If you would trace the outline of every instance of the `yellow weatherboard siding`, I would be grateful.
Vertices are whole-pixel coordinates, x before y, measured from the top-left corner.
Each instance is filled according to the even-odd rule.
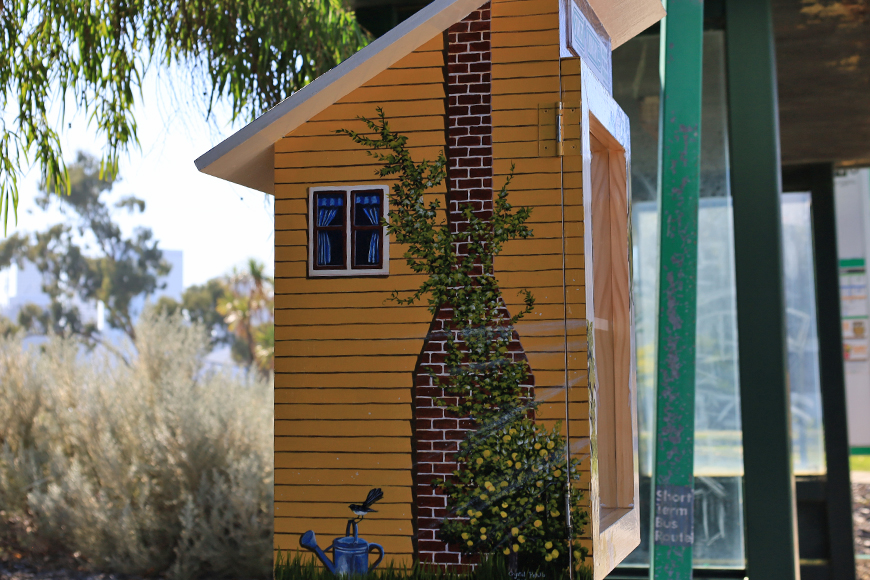
[[[404,265],[403,248],[392,242],[389,277],[307,278],[308,188],[313,186],[393,183],[374,175],[380,165],[346,136],[334,134],[337,128],[365,129],[357,116],[376,117],[375,106],[382,105],[393,129],[408,136],[415,159],[434,159],[444,147],[444,60],[442,35],[437,36],[275,144],[276,315],[275,454],[275,549],[298,550],[300,535],[313,528],[323,549],[337,536],[342,536],[351,513],[346,505],[361,502],[371,487],[382,487],[384,498],[360,525],[360,536],[384,546],[387,560],[410,565],[413,554],[411,427],[413,371],[432,317],[424,306],[400,306],[387,300],[394,290],[413,290],[423,280]]]
[[[370,487],[382,487],[386,497],[360,527],[360,536],[383,545],[389,557],[410,564],[413,551],[411,436],[412,375],[431,317],[424,306],[399,306],[388,301],[391,291],[415,289],[423,279],[405,267],[401,246],[391,243],[390,277],[307,278],[308,186],[386,183],[374,174],[379,164],[335,129],[363,129],[356,116],[375,116],[375,106],[383,106],[392,129],[407,135],[416,161],[434,158],[445,146],[444,40],[441,34],[275,143],[276,267],[275,548],[295,551],[302,533],[313,528],[322,547],[344,532],[349,503],[361,501]],[[535,376],[539,420],[550,426],[565,418],[567,394],[572,450],[583,460],[575,489],[582,490],[590,504],[589,411],[585,317],[585,270],[581,156],[541,157],[538,151],[538,104],[580,101],[579,59],[559,59],[558,0],[496,0],[492,2],[492,102],[494,189],[498,191],[515,162],[510,199],[514,206],[531,205],[534,238],[509,242],[494,264],[508,308],[514,313],[523,307],[517,291],[528,288],[536,298],[536,309],[516,327]],[[591,551],[591,529],[587,526],[581,543]]]

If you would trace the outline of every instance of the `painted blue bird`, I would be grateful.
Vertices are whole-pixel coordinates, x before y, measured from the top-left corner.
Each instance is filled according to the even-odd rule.
[[[384,495],[380,488],[377,488],[370,490],[365,501],[361,504],[350,504],[349,507],[353,513],[358,517],[357,521],[361,521],[366,514],[376,512],[376,510],[371,509],[371,505],[382,499]]]

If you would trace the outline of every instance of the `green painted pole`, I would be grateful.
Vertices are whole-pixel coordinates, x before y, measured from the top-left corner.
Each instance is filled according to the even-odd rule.
[[[667,15],[661,26],[660,68],[662,76],[660,144],[660,249],[655,456],[651,527],[651,579],[688,580],[692,578],[692,562],[694,485],[694,429],[698,202],[699,198],[703,35],[703,0],[667,0]]]
[[[790,402],[787,374],[786,328],[781,236],[781,174],[779,146],[778,104],[771,0],[726,0],[726,30],[732,197],[733,201],[737,317],[744,469],[745,544],[748,577],[759,580],[794,580],[798,578],[794,480],[791,461]]]

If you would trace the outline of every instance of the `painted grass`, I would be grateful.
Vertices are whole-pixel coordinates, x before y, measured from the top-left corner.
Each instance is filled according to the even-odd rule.
[[[449,572],[440,568],[416,564],[410,570],[406,567],[396,567],[391,564],[377,569],[364,576],[357,576],[355,580],[512,580],[502,557],[492,557],[485,560],[470,572]],[[274,580],[335,580],[334,576],[321,566],[313,556],[303,555],[297,552],[293,556],[280,552],[275,559]],[[575,576],[575,580],[592,580],[591,568],[583,566]],[[549,580],[562,576],[551,571],[542,575],[534,573],[525,575],[526,578],[541,578],[541,580]]]

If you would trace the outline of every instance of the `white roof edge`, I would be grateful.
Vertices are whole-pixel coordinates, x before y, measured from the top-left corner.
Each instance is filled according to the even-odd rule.
[[[364,48],[292,95],[196,159],[195,165],[201,172],[268,193],[274,193],[274,184],[271,152],[275,142],[340,99],[433,38],[484,4],[486,0],[434,0],[434,1]],[[263,166],[267,156],[269,163],[268,168]]]
[[[611,48],[615,49],[664,17],[666,12],[660,0],[587,0],[611,38]]]

